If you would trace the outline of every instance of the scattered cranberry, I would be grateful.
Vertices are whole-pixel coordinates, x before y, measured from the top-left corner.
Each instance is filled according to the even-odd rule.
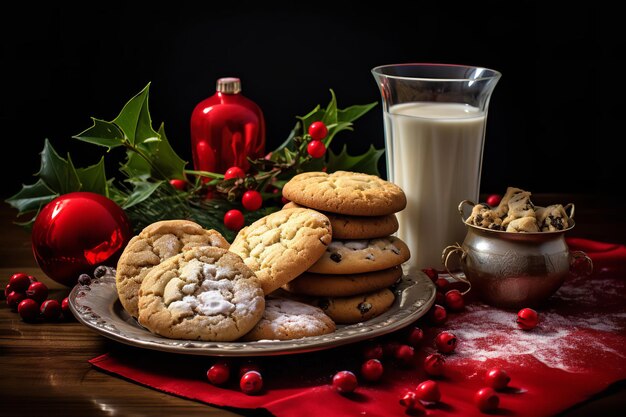
[[[498,408],[499,402],[499,398],[491,387],[481,388],[481,389],[477,391],[474,397],[474,401],[476,405],[481,412],[490,412],[494,411]]]
[[[291,201],[287,199],[283,196],[281,196],[281,204],[284,205],[285,205]]]
[[[211,384],[216,385],[221,385],[227,382],[230,376],[230,369],[229,365],[225,362],[217,362],[208,369],[207,374],[207,378]]]
[[[465,304],[463,296],[460,291],[456,289],[453,289],[446,292],[445,294],[446,306],[451,310],[456,312],[461,311],[465,308]]]
[[[387,357],[395,357],[398,349],[401,345],[399,342],[391,340],[384,343],[382,347],[384,356]]]
[[[518,312],[517,323],[520,328],[524,330],[530,330],[537,326],[538,322],[538,315],[536,311],[530,308],[524,308]]]
[[[377,359],[379,360],[383,358],[383,347],[379,344],[369,344],[364,347],[363,351],[363,355],[365,359]]]
[[[436,346],[439,351],[443,353],[451,353],[456,349],[458,341],[456,337],[453,333],[447,331],[443,331],[436,336],[435,341]]]
[[[12,290],[18,292],[25,292],[28,288],[30,284],[30,281],[27,274],[21,273],[16,273],[10,277],[9,284]]]
[[[67,319],[72,317],[73,316],[70,309],[68,296],[67,298],[66,296],[62,301],[61,304],[61,308],[63,316]]]
[[[7,298],[9,293],[13,291],[11,284],[7,284],[5,288],[4,293],[5,298]]]
[[[51,299],[45,301],[41,304],[40,311],[45,320],[56,320],[60,318],[61,312],[61,307],[60,303],[56,300]]]
[[[332,382],[333,387],[340,393],[351,393],[356,389],[358,384],[356,376],[352,372],[348,371],[340,371],[334,375]]]
[[[431,402],[438,402],[441,398],[441,394],[439,388],[438,383],[432,380],[426,380],[418,385],[415,391],[416,396],[422,401]]]
[[[20,302],[26,298],[26,296],[24,293],[13,291],[11,291],[7,296],[7,297],[6,301],[9,308],[13,310],[16,310]]]
[[[447,303],[446,302],[445,296],[442,292],[438,291],[436,291],[435,298],[435,304],[437,304],[443,306]]]
[[[487,197],[486,202],[490,207],[494,207],[499,205],[501,201],[502,198],[501,195],[497,194],[492,194]]]
[[[168,182],[176,189],[183,191],[186,189],[187,184],[184,180],[178,179],[173,179]]]
[[[319,140],[313,140],[308,143],[307,147],[307,151],[309,155],[313,158],[319,158],[323,157],[326,152],[326,148],[323,142]]]
[[[437,289],[437,291],[439,291],[445,294],[449,285],[449,283],[447,279],[443,278],[439,278],[435,281],[435,285]]]
[[[263,387],[263,381],[262,377],[260,373],[256,371],[249,371],[242,376],[240,380],[240,388],[244,393],[248,395],[252,395],[260,392]]]
[[[19,314],[21,318],[25,321],[34,321],[38,317],[40,312],[39,305],[35,300],[29,299],[23,299],[19,304],[17,308]]]
[[[395,357],[401,364],[406,365],[410,365],[414,357],[414,348],[410,346],[406,345],[400,345],[395,353]]]
[[[261,373],[261,367],[258,365],[254,363],[250,362],[246,362],[246,363],[241,364],[239,370],[239,375],[240,379],[245,373],[252,371],[255,371],[259,373]]]
[[[510,381],[510,378],[507,372],[499,368],[493,368],[486,373],[485,378],[485,383],[490,387],[497,391],[500,391],[506,389]]]
[[[419,347],[421,344],[424,338],[424,334],[423,330],[418,327],[413,327],[410,331],[408,336],[407,338],[407,342],[410,346],[415,347]]]
[[[31,284],[34,282],[38,282],[37,278],[33,276],[29,275],[28,277]]]
[[[78,279],[78,283],[83,286],[89,286],[91,283],[91,277],[87,274],[81,274]]]
[[[243,194],[242,199],[242,204],[246,210],[251,211],[255,211],[262,207],[263,201],[261,194],[257,191],[253,190],[248,190]]]
[[[422,415],[426,413],[426,409],[420,402],[418,397],[414,391],[408,391],[400,398],[399,403],[405,408],[407,413],[413,415]]]
[[[439,376],[443,375],[443,373],[445,366],[445,360],[444,356],[438,353],[434,353],[427,356],[424,361],[424,371],[430,376]]]
[[[43,303],[46,299],[48,295],[48,288],[44,283],[40,282],[35,282],[30,284],[26,292],[26,297],[33,299],[39,303]]]
[[[426,268],[421,270],[434,282],[438,279],[438,272],[436,269],[432,268]]]
[[[311,124],[308,129],[308,133],[311,137],[313,140],[317,140],[320,141],[326,137],[328,133],[328,131],[327,127],[324,123],[320,121],[316,121]]]
[[[243,178],[245,177],[245,173],[241,168],[234,166],[227,169],[224,175],[224,180],[227,180],[235,178]]]
[[[361,370],[361,376],[367,381],[374,382],[380,380],[383,374],[384,370],[382,363],[377,359],[370,359],[363,363]]]
[[[244,226],[245,220],[242,212],[235,209],[233,209],[226,212],[223,220],[225,226],[229,229],[233,231],[238,231]]]
[[[440,325],[444,323],[447,319],[447,313],[444,307],[436,303],[430,310],[428,314],[429,319],[432,324],[436,325]]]

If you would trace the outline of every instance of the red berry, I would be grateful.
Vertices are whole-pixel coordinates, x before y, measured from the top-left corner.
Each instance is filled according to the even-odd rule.
[[[61,312],[61,307],[60,303],[56,300],[51,299],[45,301],[41,304],[40,311],[45,320],[56,320],[60,318]]]
[[[23,299],[19,304],[17,308],[19,314],[21,318],[25,321],[34,321],[38,317],[40,312],[39,305],[35,300],[29,299]]]
[[[245,220],[242,212],[236,209],[232,209],[225,213],[224,218],[224,225],[229,229],[234,231],[238,231],[244,226]]]
[[[207,373],[207,377],[210,383],[214,385],[221,385],[227,382],[230,376],[230,369],[229,365],[225,362],[217,362],[208,369]]]
[[[383,349],[383,347],[379,344],[369,344],[364,347],[363,351],[363,355],[365,359],[378,359],[378,360],[382,359],[384,354]]]
[[[446,292],[445,295],[446,305],[450,310],[455,311],[461,311],[465,308],[465,304],[463,296],[459,290],[455,289]]]
[[[384,356],[387,357],[395,357],[396,353],[398,349],[401,345],[399,342],[395,341],[391,340],[393,341],[387,341],[382,347]]]
[[[474,401],[476,405],[481,412],[489,412],[494,411],[498,408],[499,402],[499,398],[493,389],[488,387],[484,387],[477,391],[474,397]]]
[[[234,166],[227,169],[224,175],[224,180],[227,180],[235,178],[243,178],[245,177],[245,173],[241,168]]]
[[[426,409],[420,402],[418,397],[414,391],[408,391],[400,398],[399,403],[405,408],[407,413],[411,415],[422,415],[426,413]]]
[[[38,282],[37,278],[33,276],[30,275],[28,276],[30,283],[37,282]]]
[[[449,283],[447,279],[443,278],[439,278],[435,281],[435,285],[438,292],[439,291],[445,294],[449,285]]]
[[[68,296],[67,298],[66,296],[62,301],[61,304],[61,308],[63,316],[67,319],[73,317],[73,316],[70,309]]]
[[[309,155],[313,158],[319,158],[323,157],[326,151],[326,147],[325,147],[324,143],[319,140],[313,140],[308,143],[307,147],[307,151]]]
[[[362,364],[361,371],[361,376],[367,381],[373,382],[380,380],[383,374],[384,370],[382,363],[377,359],[370,359]]]
[[[536,311],[530,308],[524,308],[518,312],[517,323],[520,328],[524,330],[530,330],[534,328],[538,323],[538,315]]]
[[[437,291],[435,295],[435,304],[441,305],[442,306],[446,304],[446,301],[445,296],[442,292],[438,291]]]
[[[348,371],[340,371],[334,375],[332,382],[333,387],[340,393],[351,393],[356,389],[358,384],[356,376],[352,372]]]
[[[21,273],[16,273],[10,277],[9,284],[12,290],[18,292],[25,292],[28,288],[30,284],[30,281],[27,274]]]
[[[441,394],[439,388],[438,383],[432,380],[426,380],[418,385],[415,391],[417,398],[423,401],[430,402],[438,402],[441,398]]]
[[[424,333],[423,330],[418,327],[413,327],[410,331],[408,336],[407,338],[407,342],[410,346],[414,347],[418,347],[422,342],[424,337]]]
[[[486,373],[485,378],[485,383],[490,387],[497,391],[505,390],[510,382],[510,378],[507,372],[499,368],[493,368]]]
[[[186,189],[187,184],[184,180],[178,179],[173,179],[168,182],[176,189],[183,191]]]
[[[499,205],[501,201],[502,198],[501,195],[497,194],[492,194],[487,197],[486,202],[489,206],[494,207]]]
[[[308,129],[308,133],[311,137],[313,140],[317,140],[320,141],[326,137],[328,133],[328,131],[327,127],[324,123],[320,121],[316,121],[311,124]]]
[[[13,290],[10,284],[6,284],[5,291],[4,289],[4,294],[5,298],[7,298],[9,293],[13,291]]]
[[[242,376],[240,380],[240,388],[245,394],[250,395],[260,392],[263,386],[263,381],[262,377],[260,373],[256,371],[249,371]]]
[[[7,297],[6,301],[9,308],[13,310],[16,310],[20,302],[26,298],[26,296],[24,293],[13,291],[11,291],[7,296]]]
[[[252,371],[257,371],[255,372],[261,373],[261,367],[258,365],[254,363],[250,362],[246,362],[246,363],[241,364],[239,370],[239,375],[240,379],[245,373]]]
[[[426,268],[421,270],[434,282],[438,279],[438,272],[436,269],[432,268]]]
[[[456,337],[453,333],[447,331],[443,331],[438,334],[435,339],[435,343],[438,350],[443,353],[451,353],[456,349],[458,341]]]
[[[255,211],[262,207],[263,201],[261,194],[257,191],[253,190],[247,190],[243,195],[242,200],[242,204],[246,210],[251,211]]]
[[[285,205],[291,201],[287,199],[283,196],[281,196],[281,204],[284,205]]]
[[[40,282],[35,282],[30,284],[26,292],[26,297],[33,299],[39,303],[43,303],[46,299],[48,295],[48,288],[44,283]]]
[[[447,317],[447,313],[444,307],[436,303],[430,310],[428,314],[429,319],[431,323],[435,325],[439,325],[445,323]]]
[[[424,370],[428,375],[433,376],[439,376],[443,375],[443,373],[445,366],[445,360],[444,356],[438,353],[434,353],[427,356],[424,361]]]
[[[413,347],[406,345],[400,345],[395,353],[395,358],[402,364],[407,365],[411,364],[414,357],[414,351]]]

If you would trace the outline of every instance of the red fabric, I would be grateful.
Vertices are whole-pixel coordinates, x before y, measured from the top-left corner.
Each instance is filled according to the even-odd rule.
[[[249,396],[240,392],[235,378],[224,388],[212,386],[206,380],[205,372],[216,359],[159,353],[116,345],[113,351],[89,361],[96,367],[161,391],[231,409],[265,409],[277,416],[331,415],[336,416],[390,416],[405,415],[398,401],[400,396],[426,378],[421,366],[424,356],[432,352],[432,337],[443,328],[455,333],[460,341],[456,352],[447,357],[445,376],[438,379],[442,396],[442,403],[428,408],[428,414],[434,416],[483,416],[472,403],[473,394],[483,386],[482,378],[486,370],[497,365],[507,370],[512,379],[509,390],[500,393],[500,409],[497,414],[511,416],[549,416],[564,410],[603,390],[613,383],[626,377],[626,246],[569,238],[570,250],[584,250],[594,260],[595,272],[591,277],[570,279],[546,305],[540,309],[540,325],[529,333],[521,330],[515,325],[516,312],[500,310],[477,303],[471,303],[464,312],[452,315],[442,328],[431,328],[422,320],[416,324],[426,330],[425,346],[418,350],[414,366],[401,367],[392,360],[384,360],[385,372],[382,381],[374,384],[362,383],[354,394],[343,396],[333,391],[328,384],[336,371],[347,369],[358,371],[361,361],[362,344],[313,353],[254,359],[263,369],[265,390],[261,395]],[[401,331],[376,342],[392,340],[402,341],[406,334]],[[230,365],[236,370],[241,360],[233,360]]]

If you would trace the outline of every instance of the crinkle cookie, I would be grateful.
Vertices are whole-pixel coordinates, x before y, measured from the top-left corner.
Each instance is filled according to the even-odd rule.
[[[272,340],[288,340],[331,333],[336,329],[335,323],[320,308],[295,301],[277,298],[271,298],[266,301],[265,310],[261,319],[253,329],[241,339],[245,341]]]
[[[231,251],[242,257],[246,265],[254,271],[262,285],[264,292],[268,294],[290,281],[311,267],[325,252],[332,239],[332,230],[329,219],[317,211],[303,208],[293,208],[279,211],[263,217],[239,232],[230,248]]]
[[[185,220],[168,220],[154,223],[146,227],[136,236],[132,238],[124,250],[117,264],[116,285],[120,301],[125,310],[133,317],[138,317],[138,294],[142,281],[152,268],[167,259],[193,247],[200,246],[213,246],[227,249],[230,245],[217,231],[204,229],[199,225],[193,222]]]
[[[506,231],[509,232],[539,232],[539,227],[538,229],[536,218],[528,216],[529,217],[523,217],[512,220],[507,226]]]
[[[539,227],[542,232],[551,231],[557,231],[567,229],[570,225],[569,217],[561,204],[556,204],[545,207],[537,207],[535,214],[536,214],[537,222]]]
[[[239,256],[224,249],[205,246],[190,249],[181,254],[167,260],[152,269],[142,282],[139,298],[139,323],[154,333],[170,338],[210,341],[234,341],[250,331],[262,317],[265,305],[264,294],[256,277]]]
[[[406,208],[406,197],[401,188],[376,176],[359,173],[343,171],[338,171],[331,174],[323,172],[309,172],[296,175],[283,187],[283,196],[291,201],[306,207],[334,213],[357,216],[380,216],[392,214]]]
[[[531,193],[529,192],[521,192],[512,196],[508,204],[508,214],[502,221],[502,227],[506,228],[511,221],[526,217],[535,218],[534,206],[530,199]]]
[[[391,236],[385,238],[366,240],[349,240],[343,241],[335,240],[330,244],[321,258],[307,271],[320,274],[352,274],[378,271],[399,265],[411,258],[409,249],[403,241],[396,237]]]
[[[477,204],[473,207],[471,215],[466,219],[466,223],[477,226],[493,230],[502,230],[502,220],[497,214],[494,210],[492,210],[488,205],[480,203],[482,204]]]

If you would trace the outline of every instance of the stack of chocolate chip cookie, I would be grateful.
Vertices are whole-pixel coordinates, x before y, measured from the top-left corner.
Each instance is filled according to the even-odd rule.
[[[388,288],[402,277],[401,264],[409,259],[410,255],[407,245],[397,237],[389,236],[397,231],[398,223],[394,214],[406,207],[406,197],[400,187],[374,176],[350,172],[339,171],[334,173],[314,172],[297,175],[283,187],[283,195],[291,201],[284,208],[305,207],[320,211],[331,221],[333,239],[322,256],[304,273],[283,285],[283,289],[299,298],[320,306],[336,323],[354,323],[364,321],[380,315],[390,307],[394,300],[394,293]]]

